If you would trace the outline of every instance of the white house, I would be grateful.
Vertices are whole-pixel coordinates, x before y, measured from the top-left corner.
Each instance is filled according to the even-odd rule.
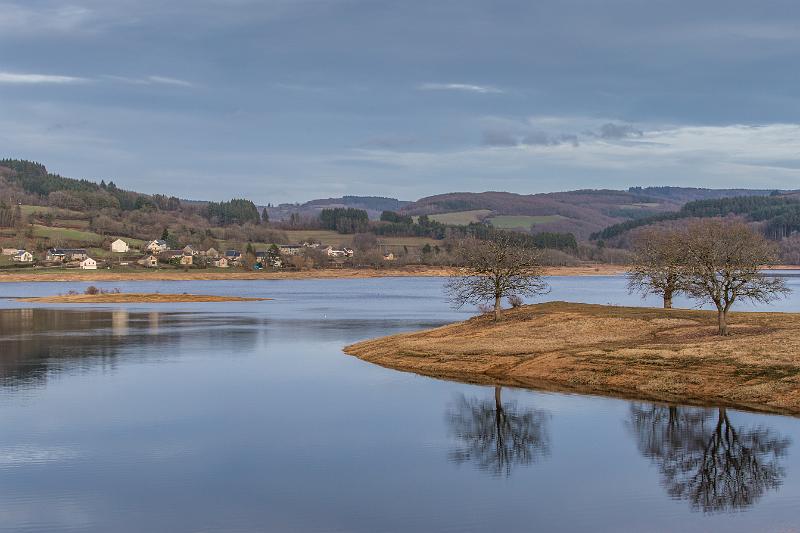
[[[353,250],[345,247],[341,249],[334,249],[332,246],[328,246],[325,250],[328,256],[334,258],[353,257],[354,253]]]
[[[129,246],[123,239],[118,239],[111,243],[111,251],[117,253],[125,253],[129,251]]]
[[[33,262],[33,255],[29,252],[25,250],[20,250],[11,257],[14,262],[29,263]]]
[[[153,255],[148,256],[138,261],[138,263],[146,267],[150,268],[154,268],[158,267],[158,258]]]
[[[283,245],[278,245],[278,248],[281,254],[288,255],[298,255],[302,250],[303,246],[299,245],[285,245],[281,244]]]
[[[155,254],[160,253],[167,250],[168,248],[166,241],[162,240],[152,240],[145,246],[145,250],[151,252]]]
[[[97,268],[97,262],[93,259],[89,257],[87,257],[87,258],[80,262],[80,268],[86,270],[96,270]]]
[[[228,268],[229,266],[227,258],[223,256],[218,259],[214,261],[214,266],[218,268]]]

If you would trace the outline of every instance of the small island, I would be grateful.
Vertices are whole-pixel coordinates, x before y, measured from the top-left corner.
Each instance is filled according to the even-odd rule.
[[[270,300],[270,298],[255,298],[232,296],[223,296],[188,294],[135,293],[106,292],[93,294],[72,294],[38,297],[26,297],[16,299],[21,302],[44,303],[68,303],[79,304],[102,303],[171,303],[214,302],[241,302]]]
[[[555,391],[597,394],[639,399],[701,405],[715,404],[766,412],[800,415],[800,313],[734,313],[729,336],[718,336],[717,312],[709,311],[623,307],[557,302],[517,307],[505,312],[503,321],[494,321],[490,314],[435,329],[368,340],[346,347],[345,352],[363,360],[391,368],[429,376],[481,384],[517,386]]]

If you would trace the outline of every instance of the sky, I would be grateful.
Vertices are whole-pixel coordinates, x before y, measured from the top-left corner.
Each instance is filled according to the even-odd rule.
[[[249,198],[261,204],[302,201],[347,194],[388,196],[407,199],[454,191],[504,190],[521,193],[655,185],[800,189],[800,3],[795,0],[535,0],[373,0],[0,0],[0,156],[36,160],[63,176],[109,181],[127,189],[197,199]]]

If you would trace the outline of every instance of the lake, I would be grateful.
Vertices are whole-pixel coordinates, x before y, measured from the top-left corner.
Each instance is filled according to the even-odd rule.
[[[384,369],[342,354],[342,346],[362,339],[430,327],[466,318],[475,311],[449,309],[438,278],[336,280],[94,283],[131,292],[197,293],[275,298],[265,302],[58,306],[20,303],[4,298],[82,291],[88,283],[0,283],[0,531],[271,531],[308,532],[505,531],[800,531],[800,419],[721,409],[662,405],[598,397],[468,385]],[[545,299],[635,305],[659,303],[626,294],[624,278],[618,277],[551,278],[552,291]],[[786,278],[795,293],[769,309],[800,311],[800,276]]]

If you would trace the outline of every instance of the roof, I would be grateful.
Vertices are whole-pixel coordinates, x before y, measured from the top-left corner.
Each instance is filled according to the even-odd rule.
[[[236,250],[227,250],[225,253],[226,257],[236,257],[241,255],[241,253]]]

